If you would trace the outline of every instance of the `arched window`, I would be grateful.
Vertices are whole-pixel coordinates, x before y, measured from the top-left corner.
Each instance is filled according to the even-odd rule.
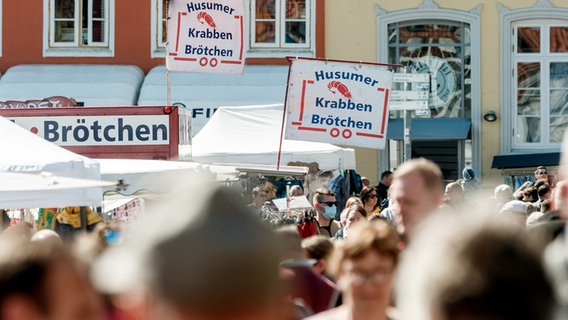
[[[456,179],[460,177],[462,168],[469,163],[481,177],[481,140],[480,45],[480,20],[481,4],[469,11],[441,8],[432,0],[425,0],[416,8],[399,10],[387,12],[377,5],[375,6],[377,17],[377,61],[404,65],[405,72],[430,74],[428,109],[411,111],[413,120],[412,147],[412,156],[429,156],[441,166],[445,178]],[[401,120],[403,116],[401,111],[391,111],[388,130],[389,146],[385,152],[379,152],[379,171],[391,169],[403,160],[401,156],[402,130]],[[417,137],[418,131],[429,133],[442,124],[446,129],[441,135]],[[455,129],[455,135],[445,131]],[[400,129],[397,135],[394,129]]]

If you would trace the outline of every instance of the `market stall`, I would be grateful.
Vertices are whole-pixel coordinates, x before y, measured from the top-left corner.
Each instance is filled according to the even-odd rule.
[[[36,136],[30,132],[0,116],[0,146],[2,146],[2,157],[0,157],[0,172],[23,173],[38,174],[49,171],[52,181],[60,181],[64,178],[69,178],[93,180],[100,180],[100,174],[98,161],[76,154]],[[99,206],[102,200],[102,192],[100,186],[92,188],[86,187],[65,189],[65,193],[70,193],[68,200],[72,200],[73,205],[94,206]],[[31,201],[31,194],[29,199],[11,203],[9,208],[30,208],[34,205],[26,201]],[[61,189],[62,183],[50,185],[50,190]],[[52,191],[56,193],[62,191]]]
[[[100,203],[93,204],[90,198],[85,198],[84,195],[86,190],[98,193],[102,195],[102,188],[115,186],[114,182],[95,180],[80,179],[56,176],[50,173],[45,172],[38,174],[5,172],[0,172],[0,208],[47,208],[58,207],[79,206],[100,205]]]
[[[282,103],[272,105],[263,105],[236,107],[220,107],[209,121],[193,139],[192,152],[192,160],[200,162],[218,164],[252,164],[273,165],[277,164],[282,123],[283,107]],[[293,162],[301,162],[308,163],[317,162],[320,169],[325,170],[340,170],[355,169],[355,153],[353,149],[340,147],[326,143],[290,140],[284,139],[282,144],[281,159],[281,164],[286,165]]]

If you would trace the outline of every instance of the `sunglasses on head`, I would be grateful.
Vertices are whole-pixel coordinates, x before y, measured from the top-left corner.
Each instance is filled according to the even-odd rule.
[[[336,202],[318,202],[321,204],[325,204],[329,207],[334,207],[332,206],[336,205]]]

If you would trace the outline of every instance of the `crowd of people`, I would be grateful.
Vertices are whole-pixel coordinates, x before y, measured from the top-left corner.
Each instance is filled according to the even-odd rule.
[[[0,238],[0,320],[51,319],[107,319],[278,320],[451,319],[568,319],[568,248],[564,231],[568,214],[568,161],[565,148],[557,180],[541,165],[534,171],[534,180],[514,190],[508,185],[497,185],[491,198],[481,194],[472,168],[464,169],[461,180],[444,183],[441,170],[434,162],[421,158],[404,162],[396,170],[384,172],[377,187],[365,183],[359,194],[348,197],[339,213],[337,196],[326,187],[315,190],[310,200],[313,208],[300,215],[281,211],[274,205],[275,187],[268,182],[255,187],[249,204],[242,196],[223,186],[198,180],[184,182],[149,206],[144,219],[128,230],[100,221],[91,232],[72,237],[48,229],[35,232],[28,222],[5,228]],[[295,186],[288,189],[288,197],[303,196],[302,186]]]

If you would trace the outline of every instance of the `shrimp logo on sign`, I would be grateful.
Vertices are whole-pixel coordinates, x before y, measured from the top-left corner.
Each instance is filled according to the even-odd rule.
[[[330,91],[335,94],[337,92],[338,92],[343,96],[348,99],[352,99],[352,96],[347,87],[347,86],[338,81],[330,81],[327,87]]]
[[[210,15],[205,12],[202,11],[198,13],[197,18],[200,23],[204,25],[206,22],[210,27],[215,28],[216,28],[216,25],[213,19]]]

